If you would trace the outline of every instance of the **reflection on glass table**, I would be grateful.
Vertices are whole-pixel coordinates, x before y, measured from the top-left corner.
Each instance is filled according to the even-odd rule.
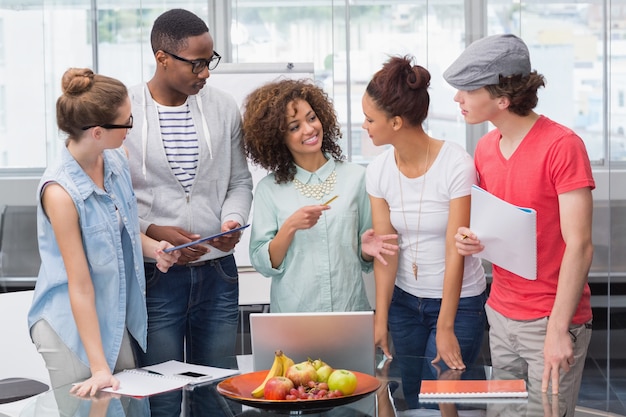
[[[436,364],[431,364],[432,358],[416,357],[394,357],[393,361],[380,358],[377,368],[377,377],[383,382],[378,393],[378,416],[400,417],[411,416],[477,416],[515,416],[552,417],[563,416],[565,412],[565,405],[559,402],[557,396],[546,395],[535,389],[527,386],[528,398],[505,397],[501,398],[485,397],[448,399],[437,402],[431,399],[425,400],[418,397],[423,380],[501,380],[522,379],[520,376],[479,364],[469,367],[463,371],[452,370],[446,367],[443,361]]]
[[[396,357],[391,360],[380,360],[376,376],[381,382],[380,388],[375,392],[355,402],[324,410],[300,410],[296,411],[259,409],[222,396],[216,388],[218,382],[204,383],[149,397],[138,398],[102,393],[92,399],[79,398],[69,393],[70,385],[34,397],[21,413],[19,417],[158,417],[162,416],[175,417],[205,416],[226,417],[250,417],[292,415],[301,415],[331,417],[471,416],[535,416],[554,417],[564,415],[565,409],[551,397],[535,391],[529,386],[529,397],[525,399],[514,398],[484,401],[468,400],[440,403],[420,401],[419,394],[422,379],[519,379],[514,375],[478,364],[463,371],[453,371],[445,368],[442,361],[439,365],[432,365],[429,359],[422,357]]]

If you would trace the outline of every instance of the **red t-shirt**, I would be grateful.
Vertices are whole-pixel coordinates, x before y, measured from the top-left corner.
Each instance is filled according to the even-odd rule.
[[[481,187],[498,197],[517,206],[534,208],[537,212],[537,281],[527,280],[493,264],[493,278],[488,303],[492,308],[510,319],[519,320],[530,320],[549,316],[555,300],[560,267],[566,244],[561,236],[558,195],[584,187],[596,188],[584,142],[571,130],[541,115],[532,128],[508,160],[504,158],[499,148],[500,132],[496,129],[488,133],[479,141],[475,153],[475,162]],[[587,283],[573,319],[573,324],[581,324],[591,320],[590,291]]]

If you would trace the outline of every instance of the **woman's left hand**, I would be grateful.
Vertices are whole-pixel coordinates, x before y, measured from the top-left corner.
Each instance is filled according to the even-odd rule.
[[[115,390],[119,389],[120,382],[108,371],[97,371],[88,379],[82,382],[75,384],[70,390],[70,392],[79,396],[94,396],[100,390],[104,388],[111,387]]]
[[[174,265],[178,260],[181,254],[181,250],[176,250],[168,253],[164,252],[164,249],[174,246],[170,243],[165,241],[160,241],[156,250],[155,251],[156,266],[161,272],[166,273],[172,265]]]
[[[443,359],[445,363],[450,369],[457,370],[464,370],[466,367],[463,361],[459,343],[453,330],[451,331],[440,331],[438,328],[436,335],[437,357],[432,362],[433,364],[439,362],[439,360]]]
[[[388,264],[382,255],[395,255],[398,249],[398,245],[390,243],[385,243],[386,240],[397,239],[397,234],[379,235],[376,234],[373,229],[369,229],[361,235],[362,252],[379,260],[384,265]]]

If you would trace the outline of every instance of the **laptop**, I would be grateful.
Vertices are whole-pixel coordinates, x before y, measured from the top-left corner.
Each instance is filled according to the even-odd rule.
[[[347,369],[375,376],[374,315],[373,311],[357,312],[271,313],[250,313],[250,329],[253,367],[255,371],[270,369],[276,350],[280,349],[297,363],[309,359],[320,359],[336,369]]]

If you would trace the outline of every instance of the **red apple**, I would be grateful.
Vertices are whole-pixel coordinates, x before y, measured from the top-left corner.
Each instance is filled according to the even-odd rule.
[[[301,385],[306,387],[309,381],[317,381],[317,371],[311,363],[307,362],[302,362],[293,365],[289,367],[285,373],[285,377],[286,377],[292,381],[296,387]]]
[[[264,389],[264,398],[268,400],[284,400],[289,393],[292,388],[294,388],[294,383],[288,378],[281,376],[277,376],[269,379],[266,383]]]
[[[332,372],[329,377],[327,382],[328,384],[329,390],[339,390],[344,395],[350,395],[356,390],[357,384],[357,380],[356,375],[352,372],[348,370],[343,369],[339,369]]]

